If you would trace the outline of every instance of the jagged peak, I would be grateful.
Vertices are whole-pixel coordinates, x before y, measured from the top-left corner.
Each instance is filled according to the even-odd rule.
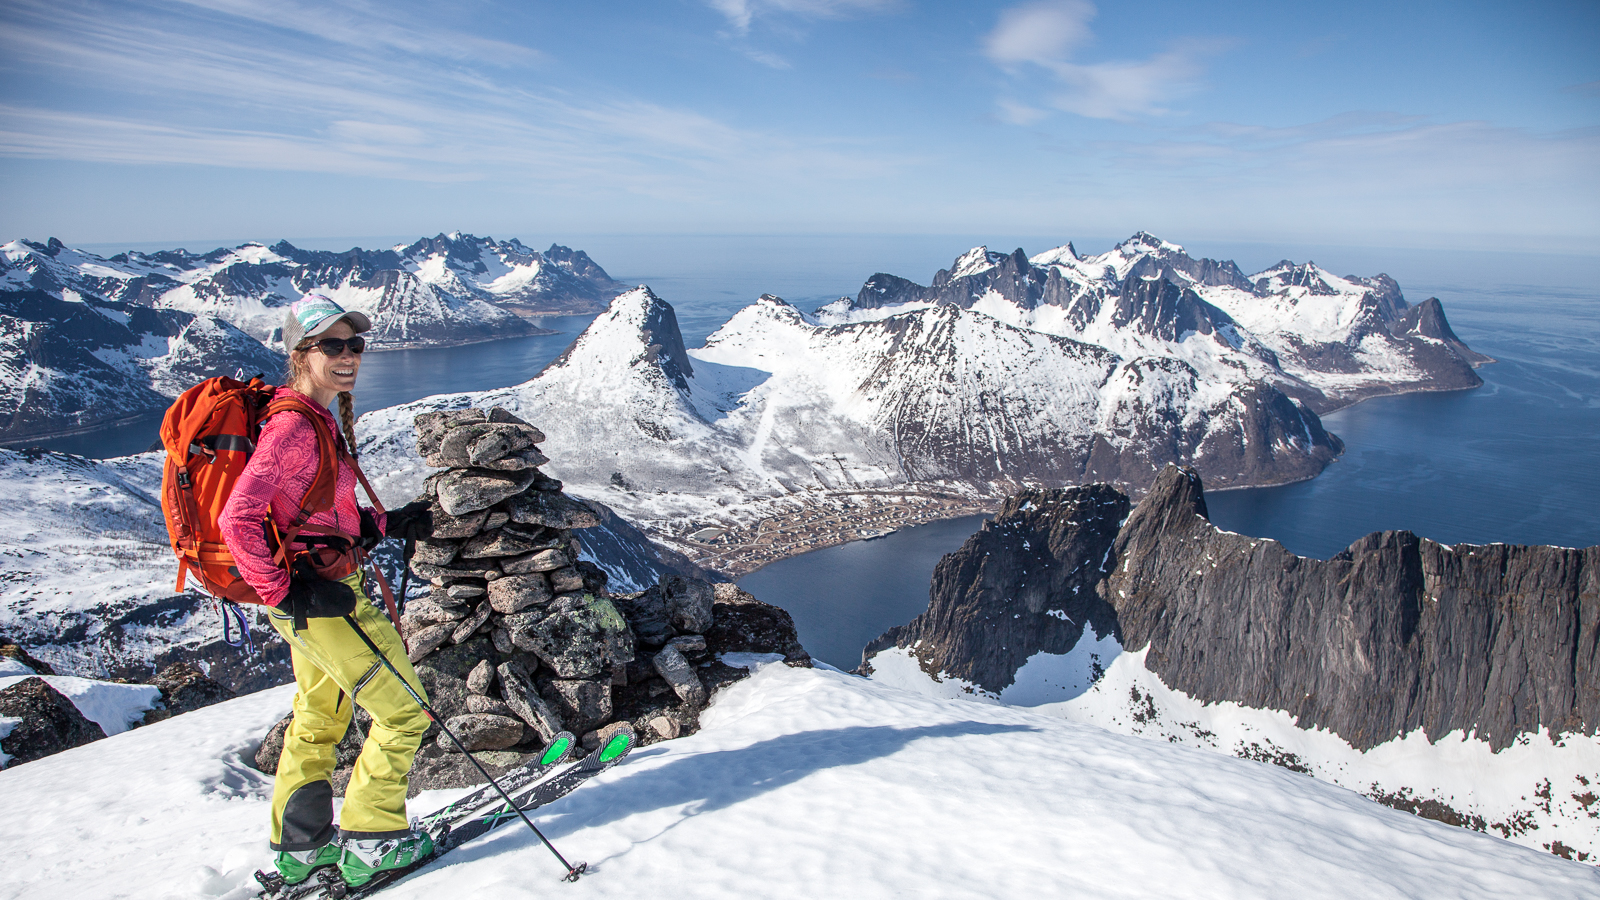
[[[990,251],[986,246],[981,245],[971,249],[957,258],[949,271],[951,279],[971,276],[980,273],[996,266],[1009,255]]]
[[[1115,250],[1127,253],[1164,253],[1185,254],[1186,252],[1182,246],[1162,239],[1148,232],[1142,230],[1137,232],[1128,239],[1116,245]]]
[[[1155,527],[1154,533],[1177,529],[1190,523],[1189,517],[1197,515],[1209,525],[1209,516],[1200,475],[1193,467],[1168,463],[1158,474],[1147,494],[1133,510],[1124,529],[1124,534],[1135,534],[1142,530],[1140,526]]]
[[[560,367],[583,355],[629,360],[628,365],[641,360],[654,361],[676,386],[688,390],[687,379],[693,377],[693,370],[673,307],[659,297],[646,285],[641,285],[614,298],[606,311],[595,319],[550,367]]]
[[[1072,243],[1068,243],[1043,252],[1030,258],[1030,263],[1035,266],[1046,267],[1054,265],[1064,265],[1070,268],[1076,268],[1078,263],[1083,262],[1083,258],[1079,254]]]

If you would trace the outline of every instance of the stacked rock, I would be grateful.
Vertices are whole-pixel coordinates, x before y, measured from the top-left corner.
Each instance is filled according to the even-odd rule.
[[[562,493],[560,483],[537,470],[547,460],[537,447],[544,435],[503,408],[425,413],[416,418],[419,451],[428,464],[445,468],[427,480],[424,497],[432,501],[434,532],[419,543],[411,571],[431,584],[427,596],[408,600],[402,621],[411,659],[438,716],[493,775],[526,761],[560,731],[569,729],[591,748],[606,738],[613,723],[630,723],[644,744],[693,733],[713,691],[749,675],[752,661],[781,659],[789,665],[810,665],[788,614],[734,587],[670,573],[645,592],[608,595],[604,571],[579,557],[573,531],[598,525],[594,509]],[[480,784],[482,775],[441,735],[421,747],[410,777],[412,791]],[[263,772],[276,769],[286,719],[268,735],[256,760]],[[362,728],[359,715],[345,741],[351,749],[360,747]],[[333,776],[336,789],[347,776],[344,756]]]
[[[608,720],[610,671],[634,658],[631,630],[603,593],[606,575],[596,566],[578,561],[580,549],[571,530],[595,526],[599,522],[592,509],[560,492],[562,485],[536,468],[549,460],[536,448],[545,435],[516,416],[498,407],[421,414],[415,419],[419,451],[427,465],[446,468],[428,479],[423,496],[433,501],[433,537],[418,542],[411,570],[432,584],[429,597],[408,603],[404,620],[411,660],[419,665],[441,648],[487,634],[502,663],[481,660],[468,680],[467,712],[448,724],[473,749],[501,749],[523,742],[523,724],[534,729],[543,742],[565,727],[582,733]],[[555,703],[547,704],[533,686],[532,674],[544,667]]]

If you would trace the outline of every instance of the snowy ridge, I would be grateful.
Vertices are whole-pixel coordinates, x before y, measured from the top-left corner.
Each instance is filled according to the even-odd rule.
[[[374,328],[367,338],[386,348],[450,345],[535,333],[532,326],[497,303],[525,313],[595,312],[622,288],[585,254],[556,244],[542,254],[519,243],[453,232],[382,250],[305,251],[283,241],[270,247],[255,242],[198,255],[182,249],[149,253],[131,252],[105,258],[66,247],[53,238],[46,244],[18,240],[0,247],[0,290],[39,289],[61,296],[63,290],[223,319],[264,342],[274,341],[286,305],[312,289],[333,293],[342,304],[372,316]]]
[[[770,294],[738,312],[698,349],[685,350],[671,306],[644,286],[621,296],[548,368],[526,384],[482,393],[435,397],[365,417],[384,491],[417,491],[426,472],[411,454],[410,420],[426,409],[500,405],[542,426],[552,471],[574,490],[661,532],[677,534],[703,518],[742,522],[761,501],[914,483],[998,495],[1028,480],[1070,484],[1090,476],[1141,486],[1167,461],[1198,462],[1224,485],[1283,481],[1312,476],[1341,449],[1309,411],[1270,387],[1209,377],[1183,359],[1142,355],[1127,360],[1100,346],[1007,324],[988,314],[951,305],[927,306],[857,322],[824,325]]]
[[[753,896],[1112,896],[1134,891],[1144,895],[1241,898],[1578,897],[1591,896],[1600,882],[1593,868],[1383,808],[1341,789],[1271,767],[1106,731],[1031,711],[922,697],[835,672],[769,665],[716,696],[696,735],[647,748],[534,817],[564,854],[589,861],[591,872],[574,889],[596,897],[633,898],[666,882],[697,898],[740,900]],[[0,773],[0,785],[19,813],[0,820],[0,858],[20,896],[200,896],[245,900],[255,894],[250,872],[271,863],[266,842],[270,780],[245,762],[263,732],[288,710],[292,689],[283,687],[219,704]],[[453,895],[548,897],[561,870],[526,829],[507,827],[456,852],[454,861],[386,889],[396,900]],[[433,809],[462,793],[438,790],[412,799],[411,811]]]
[[[1233,262],[1191,258],[1181,246],[1141,231],[1102,255],[1084,258],[1069,243],[1029,258],[1019,250],[1007,257],[979,246],[957,258],[950,268],[937,272],[927,287],[884,272],[873,276],[854,301],[840,300],[815,311],[819,322],[839,324],[886,316],[935,302],[976,309],[1014,325],[1092,343],[1127,357],[1142,354],[1183,358],[1208,378],[1269,384],[1321,413],[1373,396],[1417,390],[1445,390],[1472,387],[1482,383],[1470,369],[1491,359],[1473,352],[1456,338],[1417,333],[1418,308],[1407,305],[1399,286],[1386,275],[1338,277],[1314,265],[1285,262],[1248,277]],[[1163,329],[1161,319],[1129,317],[1129,295],[1152,292],[1140,282],[1168,282],[1180,296],[1168,307],[1201,309],[1203,315],[1186,317],[1199,328]]]
[[[1099,638],[1090,627],[1067,654],[1036,653],[1018,670],[1014,683],[995,693],[945,673],[925,673],[914,648],[890,648],[872,657],[872,680],[927,696],[1020,707],[1067,721],[1090,724],[1112,731],[1274,764],[1388,803],[1536,849],[1590,862],[1600,861],[1600,812],[1595,797],[1600,778],[1600,737],[1567,733],[1554,740],[1545,732],[1523,735],[1510,747],[1496,752],[1487,741],[1457,731],[1431,739],[1422,729],[1361,752],[1327,729],[1303,729],[1284,711],[1253,708],[1229,701],[1207,704],[1169,687],[1144,665],[1148,647],[1128,653],[1110,636]]]
[[[86,675],[132,675],[171,646],[195,646],[214,640],[219,621],[197,595],[176,595],[176,567],[159,504],[162,452],[98,461],[57,453],[0,451],[0,515],[11,525],[0,534],[0,629],[59,672]]]

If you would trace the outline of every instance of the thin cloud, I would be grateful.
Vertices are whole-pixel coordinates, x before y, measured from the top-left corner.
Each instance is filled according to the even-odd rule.
[[[283,39],[260,15],[233,16],[231,0],[205,0],[206,14],[166,20],[146,7],[119,16],[111,6],[51,10],[39,2],[10,6],[0,38],[4,66],[87,88],[74,96],[98,102],[98,108],[41,107],[12,98],[0,106],[0,156],[141,164],[174,164],[317,172],[447,182],[498,177],[539,184],[556,192],[615,191],[689,200],[733,184],[777,190],[800,181],[878,179],[913,161],[880,153],[864,142],[743,129],[691,111],[619,97],[562,95],[462,63],[458,56],[475,46],[469,36],[455,36],[446,50],[425,46],[412,53],[383,38],[365,43],[336,19],[298,25],[316,32],[317,40],[349,41],[338,54],[327,53],[313,41]]]
[[[802,19],[836,19],[885,12],[898,7],[901,0],[706,0],[709,6],[723,15],[738,34],[748,34],[753,21],[759,16],[787,16]]]
[[[748,58],[763,65],[779,70],[786,70],[793,67],[784,57],[767,51],[750,47],[743,47],[739,51]]]
[[[266,6],[252,0],[173,0],[195,8],[300,33],[342,45],[365,48],[383,46],[410,53],[503,64],[527,64],[543,60],[545,55],[534,49],[506,41],[489,39],[440,26],[435,16],[422,21],[397,5],[380,5],[360,0],[320,0],[314,3],[279,2]]]
[[[1168,113],[1164,103],[1191,91],[1202,70],[1200,59],[1219,48],[1216,44],[1191,41],[1143,60],[1124,60],[1087,64],[1076,61],[1076,53],[1094,40],[1090,26],[1097,9],[1086,0],[1042,0],[1005,9],[994,29],[983,40],[983,52],[992,61],[1013,75],[1022,75],[1030,66],[1045,71],[1057,85],[1040,102],[1061,111],[1091,118],[1122,120]],[[1001,100],[1001,119],[1030,125],[1038,108]]]
[[[1088,24],[1096,14],[1096,8],[1086,0],[1048,0],[1013,7],[1002,12],[997,27],[984,39],[984,49],[989,58],[1003,66],[1017,66],[1028,62],[1048,69],[1063,64],[1071,53],[1093,37]]]
[[[1479,121],[1432,122],[1398,114],[1350,113],[1300,127],[1272,129],[1215,124],[1186,137],[1153,142],[1104,142],[1095,149],[1111,166],[1139,171],[1142,178],[1192,183],[1195,179],[1212,179],[1243,195],[1259,188],[1278,192],[1285,202],[1315,199],[1328,205],[1299,207],[1308,215],[1341,218],[1353,207],[1415,211],[1424,218],[1441,208],[1456,209],[1463,221],[1479,223],[1491,231],[1497,217],[1524,216],[1529,209],[1571,209],[1575,203],[1593,208],[1600,199],[1593,190],[1592,161],[1600,156],[1600,132],[1588,129],[1543,134]]]
[[[1047,118],[1051,115],[1049,111],[1007,99],[1002,99],[996,102],[999,110],[997,115],[1000,120],[1010,124],[1025,126],[1033,125]]]

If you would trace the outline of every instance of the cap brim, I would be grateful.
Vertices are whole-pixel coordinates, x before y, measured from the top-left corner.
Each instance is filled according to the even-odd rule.
[[[347,311],[340,315],[331,315],[316,324],[316,326],[306,331],[303,337],[311,337],[319,335],[327,331],[342,319],[349,321],[354,333],[361,333],[371,329],[370,318],[363,313],[354,311]]]

